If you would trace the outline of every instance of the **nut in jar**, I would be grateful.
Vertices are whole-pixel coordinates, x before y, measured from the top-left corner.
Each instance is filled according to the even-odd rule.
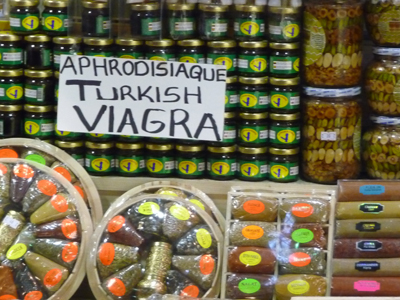
[[[302,174],[305,179],[313,182],[329,184],[335,184],[338,179],[350,179],[357,178],[360,170],[361,109],[358,99],[362,88],[332,89],[311,88],[305,87],[305,93],[307,96],[303,103],[303,111],[304,119],[303,123],[302,156]]]

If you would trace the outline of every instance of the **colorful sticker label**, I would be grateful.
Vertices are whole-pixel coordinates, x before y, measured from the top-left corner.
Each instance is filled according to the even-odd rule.
[[[297,253],[292,253],[289,257],[289,263],[294,266],[297,267],[304,267],[310,264],[311,262],[311,256],[306,253],[302,252],[295,252]]]
[[[21,178],[28,179],[33,177],[35,173],[33,169],[30,167],[26,165],[21,164],[16,166],[15,166],[13,170],[14,175]]]
[[[24,92],[23,84],[1,84],[0,89],[0,101],[14,101],[23,100]]]
[[[236,71],[237,65],[236,54],[216,54],[210,53],[208,54],[207,55],[207,64],[221,65],[226,66],[226,71],[231,72]]]
[[[253,55],[240,55],[238,61],[238,67],[240,72],[250,73],[252,74],[256,74],[269,71],[268,70],[268,58],[265,54],[265,56]]]
[[[254,126],[250,127],[240,126],[239,129],[239,140],[244,143],[259,144],[266,144],[268,140],[268,129],[267,125],[264,125],[260,126]]]
[[[279,22],[274,24],[270,24],[269,27],[269,33],[270,35],[272,40],[287,41],[289,42],[293,39],[299,36],[300,32],[300,28],[301,24],[292,20],[284,19]]]
[[[300,295],[304,294],[308,292],[310,288],[310,286],[308,282],[304,280],[294,280],[288,284],[287,288],[290,293],[296,295]]]
[[[270,101],[269,100],[269,96],[267,91],[256,91],[252,92],[248,91],[240,90],[239,97],[239,107],[245,109],[249,111],[254,110],[267,110],[269,106]]]
[[[171,215],[177,219],[184,221],[188,220],[190,217],[190,213],[185,207],[178,205],[172,205],[169,210]]]
[[[189,201],[197,206],[203,210],[205,210],[205,205],[204,207],[203,203],[196,199],[190,199]]]
[[[251,161],[239,160],[238,163],[239,177],[242,178],[264,179],[266,179],[268,175],[267,173],[268,169],[268,166],[267,161]]]
[[[212,243],[212,239],[211,235],[208,230],[204,229],[205,228],[201,228],[197,230],[196,234],[196,238],[198,242],[202,248],[207,249],[211,247]]]
[[[298,92],[277,92],[271,91],[270,94],[270,99],[271,107],[276,109],[283,110],[290,110],[299,109],[300,105],[300,93]]]
[[[160,211],[160,207],[157,203],[151,202],[145,202],[139,206],[138,211],[140,214],[147,215],[152,215]]]
[[[374,292],[379,291],[381,287],[379,282],[371,280],[360,280],[355,282],[354,283],[354,289],[361,292]]]
[[[31,119],[27,118],[29,119],[25,119],[24,125],[24,129],[26,136],[43,137],[50,137],[54,135],[54,120],[52,119]]]
[[[77,257],[79,249],[77,244],[72,242],[66,244],[63,249],[62,252],[62,260],[67,263],[69,263],[75,260]]]
[[[307,243],[313,240],[314,238],[314,234],[311,230],[303,228],[301,228],[292,232],[291,236],[292,240],[298,243]]]
[[[252,294],[258,292],[261,288],[261,284],[258,280],[249,278],[247,279],[241,280],[238,285],[238,289],[243,293],[248,294]]]
[[[25,295],[24,300],[39,300],[43,299],[43,293],[40,291],[33,291],[29,292]]]
[[[187,286],[181,291],[180,296],[184,297],[188,297],[197,298],[200,292],[200,290],[197,286],[193,285],[188,285],[190,286]]]
[[[0,65],[3,66],[19,66],[24,63],[23,62],[23,50],[20,48],[0,48]]]
[[[199,63],[203,64],[206,62],[206,58],[204,54],[178,54],[177,59],[177,61],[181,62],[190,63]]]
[[[78,233],[77,224],[73,221],[69,219],[66,219],[62,221],[61,228],[64,235],[67,239],[74,239],[78,237]]]
[[[57,123],[55,126],[55,135],[62,138],[67,138],[65,137],[72,138],[79,138],[83,137],[83,133],[73,132],[66,131],[62,131],[57,129]]]
[[[311,205],[307,203],[299,203],[292,206],[291,211],[293,215],[300,218],[304,218],[308,217],[312,215],[314,211],[314,207]]]
[[[95,155],[87,154],[85,160],[85,168],[88,172],[99,173],[110,173],[114,171],[115,165],[114,157],[111,155],[105,155],[99,156]]]
[[[318,61],[322,56],[325,49],[326,44],[327,40],[325,32],[323,27],[318,19],[308,12],[304,12],[304,22],[303,31],[305,32],[303,40],[304,56],[303,54],[304,59],[303,63],[305,66],[309,66]]]
[[[380,263],[375,261],[361,261],[355,263],[355,270],[357,270],[363,272],[374,272],[380,270]]]
[[[48,288],[52,288],[56,286],[62,279],[63,274],[61,270],[56,268],[47,272],[45,276],[44,275],[43,284]]]
[[[225,108],[228,109],[236,109],[239,101],[239,95],[238,91],[234,90],[230,90],[226,89],[225,94]]]
[[[57,189],[56,185],[52,182],[48,180],[40,180],[39,182],[38,180],[37,186],[38,190],[45,195],[50,196],[52,196],[57,193]]]
[[[203,275],[210,275],[213,271],[215,267],[215,261],[212,257],[211,255],[203,255],[200,259],[199,265],[200,271]]]
[[[275,75],[293,75],[298,73],[299,72],[299,68],[300,58],[297,56],[290,57],[270,56],[270,61],[269,68],[270,74]]]
[[[226,159],[222,160],[209,158],[207,162],[207,169],[208,173],[211,177],[228,176],[235,176],[236,172],[237,165],[235,159]]]
[[[146,161],[146,165],[147,171],[151,173],[164,174],[170,174],[174,173],[175,169],[175,162],[174,157],[160,157],[162,158],[153,159],[151,158]]]
[[[356,224],[356,230],[360,231],[361,232],[375,232],[380,230],[381,228],[381,224],[377,222],[360,222]]]
[[[383,205],[379,203],[364,203],[359,205],[359,210],[365,213],[371,213],[378,214],[384,211],[384,205]]]
[[[126,220],[123,216],[119,215],[114,217],[109,221],[107,228],[108,232],[113,233],[114,233],[121,229],[125,223],[126,221]]]
[[[50,202],[53,207],[56,211],[60,213],[64,213],[67,212],[68,208],[68,202],[66,198],[64,196],[60,195],[55,195],[51,200]]]
[[[117,159],[117,170],[119,173],[134,174],[140,174],[144,172],[146,168],[146,166],[144,156],[133,156],[129,157],[123,156],[118,156]]]
[[[227,36],[229,19],[217,19],[211,18],[209,19],[205,19],[204,24],[204,32],[205,36],[210,37],[219,37],[219,38]]]
[[[169,30],[170,34],[172,37],[179,36],[183,38],[186,36],[190,36],[194,34],[195,32],[195,19],[193,18],[169,18]]]
[[[300,127],[288,127],[284,128],[276,126],[271,126],[269,132],[269,137],[270,143],[274,144],[283,145],[292,145],[299,144],[300,140]]]
[[[40,14],[29,14],[29,13],[24,15],[20,14],[10,14],[10,25],[11,31],[29,32],[32,31],[38,30],[40,25]]]
[[[280,163],[270,162],[269,167],[269,173],[268,179],[287,181],[292,180],[297,180],[299,176],[299,166],[297,162],[295,163]]]
[[[247,213],[254,214],[258,214],[262,213],[265,209],[265,207],[264,203],[259,200],[248,200],[243,204],[243,208]]]
[[[159,35],[161,32],[161,23],[160,18],[143,18],[141,21],[142,35],[145,36],[152,36]]]
[[[180,158],[178,156],[176,166],[177,172],[179,175],[183,175],[202,176],[204,173],[206,165],[205,160],[205,158],[186,160],[188,159]]]
[[[360,186],[359,191],[361,194],[366,195],[380,195],[385,193],[385,186],[381,185],[362,185],[364,186]]]
[[[222,142],[225,143],[236,143],[237,134],[237,130],[235,125],[224,125],[224,133]]]
[[[122,280],[121,280],[117,278],[112,278],[108,280],[107,285],[106,285],[109,291],[114,295],[118,297],[121,297],[125,295],[126,293],[126,289],[125,285]]]
[[[264,19],[259,19],[253,18],[255,19],[235,19],[234,28],[235,36],[240,37],[244,36],[247,37],[264,37],[265,27]]]
[[[69,24],[68,16],[67,14],[63,15],[62,14],[54,15],[46,13],[42,13],[42,23],[43,21],[42,27],[44,31],[59,32],[65,32],[68,30]]]
[[[242,234],[245,238],[249,239],[254,240],[261,238],[264,234],[264,230],[259,226],[254,225],[250,225],[245,227],[242,229]]]
[[[43,165],[46,165],[46,161],[44,157],[38,154],[30,154],[25,157],[25,159],[39,163]]]
[[[7,259],[11,260],[15,260],[19,259],[24,256],[28,249],[26,245],[22,243],[18,243],[9,248],[6,255]]]
[[[109,266],[114,261],[115,253],[115,249],[113,244],[111,243],[106,243],[102,245],[101,245],[98,253],[100,261],[104,266]]]
[[[377,251],[381,249],[382,249],[383,245],[381,242],[374,240],[362,240],[364,241],[360,241],[356,242],[356,248],[361,251]]]
[[[239,259],[241,263],[247,266],[255,266],[261,263],[262,259],[261,255],[258,253],[254,251],[244,251],[239,255]]]

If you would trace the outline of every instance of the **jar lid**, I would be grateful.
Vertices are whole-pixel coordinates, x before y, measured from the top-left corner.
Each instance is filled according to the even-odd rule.
[[[205,147],[204,145],[176,145],[176,150],[184,152],[197,152],[204,151]]]
[[[236,11],[251,12],[264,12],[264,6],[258,5],[235,5],[235,7]]]
[[[239,146],[239,151],[240,153],[249,154],[262,154],[267,153],[268,149],[267,147],[256,148],[240,147]]]
[[[135,150],[144,148],[144,144],[142,143],[117,143],[116,146],[116,148],[120,149],[129,150]]]
[[[55,71],[54,73],[54,77],[58,79],[60,74],[60,72],[59,71]]]
[[[41,70],[43,71],[36,70],[32,70],[24,69],[26,70],[24,72],[25,76],[33,78],[45,78],[52,77],[53,75],[53,71],[51,70]]]
[[[226,78],[226,82],[227,84],[236,83],[238,81],[237,76],[230,76],[232,77],[228,77]]]
[[[374,47],[373,49],[373,53],[377,55],[388,56],[400,56],[400,48],[390,48],[378,47]]]
[[[160,6],[158,2],[153,2],[155,3],[142,3],[132,4],[131,6],[131,10],[140,11],[150,11],[157,10],[161,7]]]
[[[9,70],[2,70],[1,68],[0,73],[0,77],[14,77],[23,76],[24,72],[23,73],[23,69]]]
[[[92,149],[109,149],[114,147],[114,144],[112,142],[106,143],[93,143],[95,142],[86,141],[85,144],[86,147]]]
[[[300,83],[300,77],[290,78],[280,78],[270,77],[270,83],[271,85],[286,86],[290,86],[299,85]]]
[[[400,125],[400,118],[396,118],[383,116],[371,116],[370,118],[373,123],[381,125]]]
[[[11,112],[20,111],[24,108],[23,107],[22,105],[0,105],[0,111],[5,112]]]
[[[300,43],[270,43],[270,48],[280,50],[288,50],[299,49],[300,47]]]
[[[114,41],[113,39],[101,38],[85,38],[84,41],[84,43],[88,45],[99,46],[103,46],[112,45]]]
[[[264,76],[266,77],[253,78],[249,77],[239,77],[239,82],[245,84],[257,85],[258,84],[268,84],[268,76]]]
[[[270,154],[279,155],[295,155],[299,153],[299,148],[287,149],[273,148],[269,148],[269,152]]]
[[[265,112],[261,113],[240,113],[240,118],[248,120],[258,120],[267,119],[268,117],[268,112]]]
[[[54,37],[53,39],[53,43],[57,44],[61,44],[65,45],[69,44],[69,45],[73,44],[77,44],[82,42],[82,38],[76,37],[63,36],[59,37]]]
[[[236,47],[237,44],[236,41],[232,40],[225,40],[221,41],[209,41],[207,44],[208,47],[217,48],[232,48]]]
[[[146,144],[146,148],[150,150],[163,151],[171,150],[175,148],[174,147],[173,144],[162,144],[164,145],[156,144]]]
[[[9,33],[6,33],[2,32],[4,33],[0,33],[0,41],[8,42],[9,41],[20,41],[22,38],[19,36]]]
[[[35,34],[33,35],[29,35],[25,37],[25,40],[29,42],[47,42],[51,41],[51,38],[49,36],[42,34]]]
[[[169,39],[164,39],[160,40],[146,41],[146,45],[156,47],[167,47],[172,46],[176,43],[173,40]]]
[[[231,119],[236,117],[236,112],[225,112],[224,115],[224,119]]]
[[[116,43],[117,45],[130,46],[138,46],[143,45],[143,41],[142,41],[131,39],[119,38],[121,39],[116,39]]]
[[[207,149],[209,152],[216,153],[232,153],[236,151],[236,146],[217,147],[208,146]]]
[[[326,89],[322,88],[304,87],[304,93],[309,96],[315,96],[331,98],[340,97],[346,97],[360,95],[361,93],[361,87],[346,88],[340,89]]]
[[[68,5],[68,1],[66,0],[45,0],[44,2],[44,6],[53,7],[67,7]]]
[[[272,13],[281,14],[293,14],[300,13],[300,7],[282,7],[268,6],[268,11]]]
[[[39,0],[10,0],[10,5],[13,6],[37,6],[39,4]]]
[[[300,118],[300,112],[296,112],[298,113],[288,114],[284,114],[270,113],[269,116],[271,120],[282,121],[288,121],[299,120]]]
[[[204,4],[200,4],[199,7],[200,10],[210,12],[226,12],[228,10],[229,6],[227,5],[222,5]]]
[[[39,113],[52,112],[53,110],[53,106],[49,105],[50,106],[33,105],[25,104],[24,106],[24,110],[28,112]]]
[[[108,6],[108,2],[89,1],[82,1],[82,3],[83,7],[88,8],[93,8],[98,9],[107,8]]]
[[[61,148],[76,148],[83,147],[84,145],[84,141],[74,141],[72,142],[68,141],[64,141],[56,140],[55,143],[55,145]]]
[[[268,46],[268,41],[244,41],[239,43],[239,46],[243,48],[267,48]]]
[[[177,45],[178,44],[180,46],[202,46],[204,45],[204,41],[203,41],[199,39],[188,39],[186,40],[182,40],[178,41]]]
[[[184,4],[178,3],[172,3],[168,4],[168,9],[171,10],[194,10],[195,8],[195,4],[193,3]]]

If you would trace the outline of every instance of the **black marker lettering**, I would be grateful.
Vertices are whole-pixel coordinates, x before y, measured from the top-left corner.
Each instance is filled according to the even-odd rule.
[[[117,131],[119,133],[121,133],[126,125],[130,125],[132,129],[132,133],[134,134],[138,134],[138,130],[133,117],[131,110],[127,108],[124,114],[120,125]]]
[[[108,128],[109,132],[114,132],[114,106],[110,106],[109,109],[109,124]]]
[[[117,88],[114,87],[112,88],[113,92],[113,97],[111,98],[103,98],[103,96],[102,96],[99,88],[96,88],[97,98],[97,100],[109,100],[114,101],[119,99],[118,95],[118,91]]]
[[[217,72],[217,81],[219,82],[223,81],[221,82],[226,82],[226,70],[224,69],[218,69]]]
[[[165,110],[159,109],[146,109],[143,116],[142,125],[142,129],[147,132],[150,133],[158,133],[162,131],[165,127],[165,125],[163,122],[159,121],[151,121],[148,123],[153,124],[159,124],[159,125],[158,129],[151,131],[147,129],[147,125],[148,119],[150,112],[155,111],[160,111],[165,112]]]
[[[83,75],[83,69],[89,67],[90,65],[90,59],[86,57],[79,57],[78,61],[79,61],[80,76],[81,75]],[[86,63],[87,64],[83,64],[84,60]]]
[[[143,61],[139,61],[135,63],[135,75],[138,76],[144,76],[148,74],[149,72],[149,67],[147,63],[148,62]],[[139,67],[141,66],[143,65],[144,70],[143,70],[141,74],[140,72]]]
[[[212,114],[208,113],[207,113],[205,114],[204,114],[202,119],[194,136],[194,138],[198,139],[203,129],[213,129],[215,137],[216,137],[217,141],[221,141],[221,138],[218,132],[218,128]],[[208,119],[211,121],[211,127],[209,126],[205,126],[206,123]]]
[[[91,80],[93,81],[87,80],[67,80],[66,83],[66,85],[78,85],[79,87],[80,97],[80,101],[85,101],[85,86],[99,86],[101,85],[101,81],[97,81]]]
[[[133,100],[136,101],[136,99],[131,93],[132,91],[131,86],[123,85],[125,86],[120,87],[121,99],[121,100],[125,100],[126,98],[127,97],[128,97]]]
[[[215,70],[213,69],[209,70],[205,69],[203,69],[204,73],[204,80],[207,81],[214,81],[215,79]],[[207,71],[210,71],[211,73],[210,78],[207,78]]]
[[[170,136],[173,137],[175,136],[175,126],[177,125],[181,125],[184,129],[188,138],[192,138],[191,132],[186,124],[189,119],[189,115],[188,112],[182,109],[174,109],[176,110],[171,110],[170,130]],[[178,112],[182,112],[184,113],[184,117],[179,121],[175,121],[175,114]]]
[[[168,74],[167,63],[165,62],[159,62],[161,63],[157,64],[156,69],[159,71],[163,71],[162,73],[158,73],[158,72],[154,75],[156,76],[160,76],[160,77],[169,75]]]
[[[123,64],[122,66],[124,74],[127,76],[129,76],[133,74],[134,72],[134,63],[130,60],[126,60]]]
[[[114,59],[110,59],[112,60],[109,60],[109,64],[110,72],[111,75],[114,75],[113,70],[115,70],[117,74],[118,73],[120,76],[124,76],[123,75],[118,68],[118,60]]]
[[[201,89],[198,85],[197,89],[197,93],[188,93],[188,89],[189,88],[185,87],[184,98],[184,102],[185,104],[189,104],[188,96],[193,96],[197,97],[197,102],[198,104],[202,104],[201,93]]]
[[[199,66],[192,66],[190,70],[190,77],[193,79],[197,79],[200,83],[202,75],[203,71],[203,68]]]
[[[60,74],[62,74],[64,70],[64,69],[71,68],[73,69],[75,75],[77,75],[77,72],[72,59],[71,57],[67,57],[67,58],[64,63],[60,71]]]
[[[166,95],[164,96],[175,96],[175,99],[167,100],[163,100],[164,103],[178,102],[180,99],[180,98],[179,94],[178,94],[171,92],[170,91],[170,90],[175,89],[180,89],[177,87],[170,87],[166,89],[164,94]]]
[[[106,105],[102,105],[97,115],[93,124],[91,125],[88,123],[81,110],[79,106],[75,105],[73,107],[77,113],[79,118],[89,132],[94,131],[100,120],[106,111],[107,110],[107,106]]]
[[[189,76],[187,72],[186,67],[187,64],[183,63],[179,65],[177,72],[176,71],[175,77],[179,77],[179,76],[182,72],[186,78],[189,78]]]
[[[150,102],[154,102],[153,98],[152,98],[146,94],[151,90],[152,86],[149,86],[143,93],[140,86],[138,86],[138,100],[140,101],[144,100],[143,97],[146,97]]]
[[[107,64],[107,60],[105,59],[106,58],[102,59],[103,63],[102,65],[97,63],[99,62],[97,61],[100,61],[100,59],[95,59],[93,60],[94,66],[93,65],[95,75],[97,78],[98,74],[97,69],[100,68],[104,69],[104,75],[107,76],[108,76]]]

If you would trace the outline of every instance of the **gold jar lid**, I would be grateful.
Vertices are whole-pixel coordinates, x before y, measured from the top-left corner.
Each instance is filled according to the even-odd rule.
[[[35,6],[39,5],[39,0],[10,0],[10,5],[13,6]]]
[[[131,39],[119,38],[121,39],[116,39],[116,43],[117,45],[128,46],[138,46],[143,45],[143,41],[142,41]]]
[[[49,105],[50,106],[33,105],[25,104],[24,106],[24,110],[28,112],[37,113],[41,113],[52,112],[53,110],[53,106]]]
[[[25,69],[24,73],[25,75],[25,76],[33,78],[45,78],[52,77],[53,75],[53,71],[51,70],[31,70]]]
[[[228,77],[226,78],[226,82],[227,84],[236,83],[238,81],[237,76],[230,76],[232,77]]]
[[[114,147],[114,144],[112,142],[104,143],[96,143],[88,141],[86,141],[85,144],[86,147],[90,149],[109,149]]]
[[[216,153],[232,153],[236,151],[236,146],[217,147],[208,146],[207,149],[209,152]]]
[[[22,39],[21,37],[10,33],[8,33],[2,32],[4,33],[0,33],[0,41],[7,42],[17,41],[21,41]]]
[[[116,146],[116,148],[126,150],[135,150],[144,148],[144,144],[142,143],[117,143]]]
[[[89,1],[83,1],[82,3],[83,7],[87,8],[91,8],[98,9],[108,8],[108,0],[107,2]]]
[[[239,43],[239,46],[243,48],[250,48],[254,49],[259,48],[267,48],[268,46],[268,41],[244,41]]]
[[[61,8],[69,6],[68,5],[68,1],[64,0],[45,0],[43,4],[45,5],[43,6],[52,7]]]
[[[239,147],[239,151],[240,153],[249,154],[262,154],[267,153],[268,149],[268,147],[255,148],[243,147]]]
[[[300,47],[300,43],[270,43],[269,46],[271,49],[282,50],[288,50],[299,49]]]
[[[268,11],[272,13],[281,14],[295,14],[300,13],[300,7],[282,7],[268,6]]]
[[[236,11],[249,12],[264,12],[264,6],[258,5],[249,5],[245,4],[247,5],[235,5],[235,7]]]
[[[66,141],[62,141],[56,140],[55,143],[55,145],[61,148],[76,148],[85,146],[83,141],[76,141],[72,142]]]
[[[288,114],[284,114],[270,113],[269,116],[271,120],[282,121],[290,121],[299,120],[300,118],[300,113],[298,112],[299,113]]]
[[[237,44],[236,41],[232,40],[224,40],[220,41],[209,41],[207,44],[208,47],[215,48],[232,48],[236,47]]]
[[[53,43],[58,44],[66,45],[77,44],[82,42],[82,38],[66,36],[62,36],[58,37],[54,37],[53,39]]]
[[[194,47],[203,46],[205,42],[199,39],[188,39],[186,40],[181,40],[176,43],[180,46],[190,46]]]
[[[114,41],[113,39],[101,38],[85,38],[84,41],[85,44],[95,46],[105,46],[112,45]]]
[[[32,42],[47,42],[51,41],[51,38],[49,36],[42,34],[36,34],[32,35],[29,35],[25,37],[25,41]]]
[[[264,76],[266,77],[253,78],[249,77],[239,77],[239,82],[245,84],[255,85],[262,84],[268,84],[268,76]]]
[[[168,9],[171,10],[183,10],[181,11],[190,10],[194,10],[195,8],[195,4],[193,3],[184,4],[178,3],[170,3],[172,4],[168,4]]]
[[[146,41],[146,45],[154,47],[167,47],[172,46],[176,43],[173,40],[169,39],[162,39],[164,40],[160,40]]]
[[[205,147],[204,145],[176,145],[176,150],[184,152],[197,152],[204,151]]]
[[[287,149],[273,148],[269,148],[269,153],[275,155],[295,155],[299,153],[299,148]]]
[[[132,4],[131,6],[131,10],[140,11],[151,11],[158,10],[160,7],[159,3],[157,2],[153,3],[142,3]]]
[[[22,105],[0,105],[0,111],[5,112],[13,112],[20,111],[24,108],[23,107]]]
[[[229,6],[227,5],[222,5],[204,4],[199,4],[199,9],[203,11],[210,12],[226,12],[228,10]]]
[[[150,150],[162,151],[166,151],[174,149],[174,148],[173,144],[162,144],[164,145],[156,144],[146,144],[146,148]]]
[[[300,77],[290,78],[280,78],[270,77],[270,83],[271,85],[286,86],[290,86],[299,85],[300,83]]]
[[[0,69],[0,77],[16,77],[23,76],[24,72],[23,73],[23,69],[10,70],[6,70]]]
[[[261,113],[240,113],[240,118],[248,120],[258,120],[267,119],[268,117],[268,112],[265,112]]]
[[[231,119],[236,117],[236,112],[225,112],[224,115],[224,119]]]

